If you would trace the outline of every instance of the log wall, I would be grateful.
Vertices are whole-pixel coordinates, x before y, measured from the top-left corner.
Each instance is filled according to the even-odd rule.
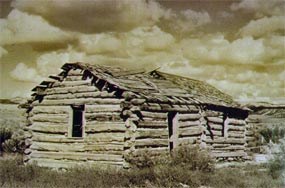
[[[123,162],[124,140],[126,128],[125,123],[120,117],[121,111],[120,103],[122,99],[115,96],[114,93],[109,93],[106,91],[100,91],[93,85],[91,85],[91,80],[82,80],[82,74],[77,71],[72,71],[62,82],[56,81],[51,88],[46,89],[43,102],[36,101],[32,103],[33,108],[28,114],[27,121],[26,134],[30,136],[25,140],[28,147],[25,152],[26,154],[26,162],[36,162],[41,166],[55,167],[57,168],[83,164],[108,164],[122,166]],[[72,138],[68,136],[68,130],[71,123],[69,119],[72,114],[71,105],[85,105],[84,115],[85,119],[83,138]]]
[[[182,112],[178,113],[178,134],[179,140],[178,138],[179,146],[196,144],[200,144],[201,142],[201,137],[203,133],[204,128],[200,120],[201,116],[202,117],[200,112],[198,108],[194,106],[191,106],[192,109],[196,109],[195,110],[187,112]]]
[[[223,112],[213,111],[209,110],[205,112],[205,119],[207,120],[207,124],[206,139],[207,147],[212,151],[212,155],[219,160],[230,160],[228,161],[237,160],[243,160],[247,155],[245,151],[246,138],[245,137],[246,121],[241,119],[230,118],[223,114]]]
[[[36,161],[40,166],[57,167],[66,167],[78,164],[107,164],[128,167],[129,165],[127,159],[130,154],[147,150],[151,154],[155,155],[169,153],[170,149],[170,141],[172,141],[174,148],[180,146],[198,144],[201,146],[209,148],[213,157],[223,160],[231,160],[243,158],[245,155],[245,139],[246,121],[227,117],[221,112],[210,110],[203,111],[199,106],[192,101],[188,101],[182,97],[176,96],[171,97],[167,96],[156,99],[147,96],[138,99],[135,93],[126,91],[122,92],[121,96],[116,95],[115,91],[110,92],[98,90],[106,85],[96,87],[101,80],[95,82],[92,79],[82,80],[82,72],[71,70],[63,81],[55,81],[52,87],[40,92],[44,95],[44,100],[37,100],[32,103],[33,108],[28,114],[26,132],[27,137],[26,144],[28,147],[25,152],[26,156],[26,162],[31,162]],[[84,132],[82,138],[71,138],[69,131],[71,124],[71,120],[72,110],[71,105],[84,105]],[[173,136],[169,137],[169,113],[175,113],[173,121]]]

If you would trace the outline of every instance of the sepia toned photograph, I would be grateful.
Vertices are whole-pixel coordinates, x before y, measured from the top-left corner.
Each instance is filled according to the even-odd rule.
[[[285,0],[0,0],[0,187],[9,188],[173,188],[285,188]]]

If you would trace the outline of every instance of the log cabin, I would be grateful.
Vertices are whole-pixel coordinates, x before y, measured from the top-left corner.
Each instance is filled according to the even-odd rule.
[[[128,162],[128,156],[141,152],[146,151],[154,155],[169,153],[174,149],[184,146],[198,145],[209,150],[212,156],[219,160],[241,160],[247,156],[245,151],[246,143],[245,133],[248,110],[243,108],[228,95],[222,92],[205,82],[161,72],[157,70],[150,71],[128,70],[121,68],[77,63],[65,63],[60,74],[51,76],[33,89],[32,97],[22,106],[26,108],[26,124],[25,128],[26,138],[25,163],[35,162],[41,166],[60,168],[65,168],[77,165],[108,165],[128,168],[132,165]]]

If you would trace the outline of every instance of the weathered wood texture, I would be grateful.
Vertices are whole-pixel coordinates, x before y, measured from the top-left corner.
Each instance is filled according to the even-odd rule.
[[[54,83],[52,88],[49,88],[44,92],[45,96],[42,102],[37,101],[33,103],[33,110],[29,112],[28,119],[30,126],[26,127],[27,132],[31,132],[29,143],[30,147],[26,151],[29,161],[37,161],[39,165],[52,167],[53,166],[69,166],[74,164],[93,163],[121,165],[123,164],[123,155],[125,140],[126,125],[120,116],[121,112],[120,104],[123,100],[116,97],[114,92],[110,93],[106,91],[100,91],[94,86],[92,86],[90,80],[81,80],[82,74],[72,70],[71,76],[67,76],[62,82],[58,81]],[[67,137],[70,118],[72,111],[71,104],[85,105],[84,124],[84,138],[71,138]]]
[[[134,91],[141,92],[143,97],[136,98],[137,93],[129,91],[123,91],[119,95],[109,88],[112,92],[103,91],[108,86],[103,78],[97,79],[95,75],[83,80],[83,71],[75,70],[69,70],[67,77],[64,73],[58,77],[53,77],[56,81],[47,83],[53,87],[45,89],[38,88],[45,100],[37,100],[32,103],[33,110],[28,113],[26,132],[31,133],[26,141],[29,147],[25,152],[29,161],[37,161],[39,165],[53,167],[64,167],[85,164],[100,164],[123,165],[127,162],[123,158],[129,153],[147,150],[156,155],[169,152],[171,141],[175,146],[205,143],[211,149],[214,156],[219,157],[239,157],[243,156],[245,141],[246,129],[244,120],[229,118],[225,130],[223,112],[207,110],[203,114],[201,109],[194,100],[187,99],[187,90],[174,88],[166,81],[161,80],[156,83],[158,85],[162,84],[164,88],[158,91],[164,94],[153,92],[151,96],[143,95],[143,90],[155,91],[151,82],[147,84],[138,85],[136,81],[131,79],[114,78],[113,83],[122,83],[125,88],[131,87]],[[84,114],[84,129],[83,138],[68,138],[72,110],[71,105],[85,105]],[[173,121],[172,136],[170,134],[168,118],[168,112],[177,113]]]
[[[238,119],[224,117],[223,112],[210,111],[206,111],[204,114],[206,115],[205,119],[207,120],[207,124],[206,139],[205,141],[208,147],[211,151],[213,156],[217,158],[238,158],[247,156],[245,152],[246,137],[245,133],[246,127],[246,121]]]

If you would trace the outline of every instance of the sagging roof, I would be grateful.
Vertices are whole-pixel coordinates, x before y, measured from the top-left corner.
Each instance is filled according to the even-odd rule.
[[[186,102],[196,104],[200,104],[213,105],[225,107],[242,109],[239,104],[234,101],[231,96],[224,93],[212,86],[202,81],[165,73],[155,70],[148,72],[141,70],[134,70],[130,71],[122,68],[116,67],[97,65],[92,65],[76,62],[78,63],[67,63],[62,66],[63,72],[56,76],[51,76],[50,78],[61,81],[67,74],[69,70],[76,69],[80,69],[89,77],[93,76],[102,80],[104,80],[110,84],[123,91],[131,91],[141,98],[144,98],[148,101],[156,102],[163,101],[167,101],[171,104],[172,103]],[[35,87],[32,91],[37,91],[33,96],[41,95],[41,92],[36,89],[44,90],[46,88],[52,87],[51,83],[47,81],[42,85]]]

